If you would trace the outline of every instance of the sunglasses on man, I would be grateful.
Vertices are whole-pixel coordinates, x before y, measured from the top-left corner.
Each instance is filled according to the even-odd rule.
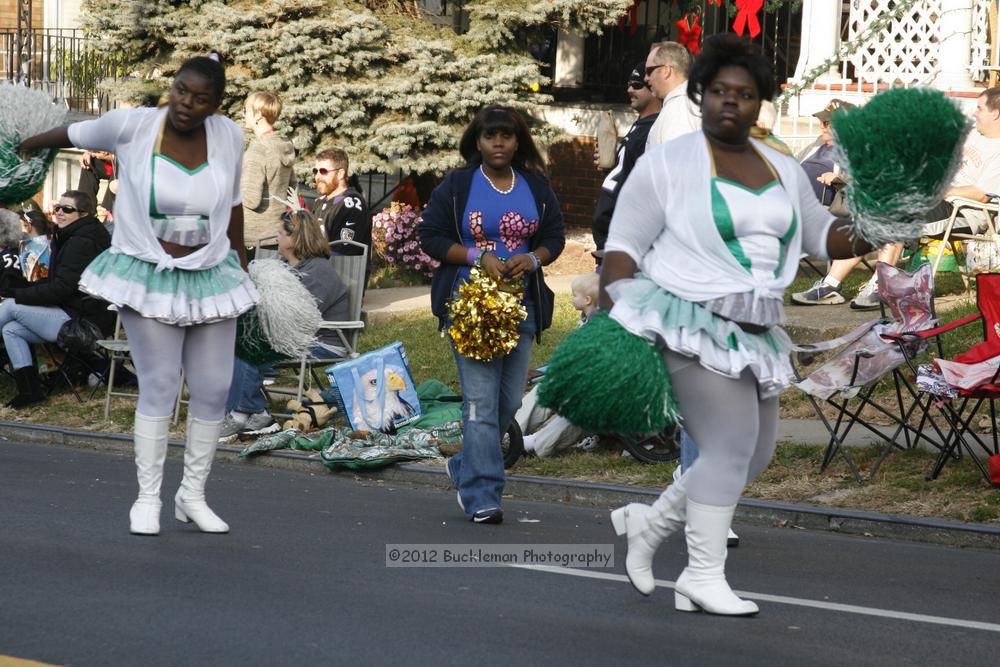
[[[640,90],[647,87],[647,84],[643,81],[632,80],[628,83],[628,87],[633,90]]]
[[[66,214],[70,214],[80,212],[80,209],[67,205],[55,205],[53,208],[54,211],[60,212]]]
[[[339,169],[315,168],[315,166],[312,170],[312,175],[320,175],[325,176],[335,171],[338,171]]]

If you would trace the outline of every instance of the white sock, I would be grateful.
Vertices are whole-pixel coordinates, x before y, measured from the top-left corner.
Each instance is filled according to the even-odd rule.
[[[823,283],[833,288],[839,288],[841,281],[836,279],[829,275],[828,275],[823,278]]]

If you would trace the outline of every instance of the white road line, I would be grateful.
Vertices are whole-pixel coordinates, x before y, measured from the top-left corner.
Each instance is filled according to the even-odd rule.
[[[742,591],[733,591],[741,597],[753,600],[862,615],[910,621],[1000,633],[1000,624],[912,613],[799,598]],[[550,566],[520,565],[510,565],[515,568],[542,572],[628,583],[628,578],[624,575],[602,572]],[[656,579],[655,584],[659,587],[673,589],[676,582]]]

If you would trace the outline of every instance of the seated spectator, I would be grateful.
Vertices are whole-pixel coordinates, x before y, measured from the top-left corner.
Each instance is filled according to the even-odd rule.
[[[22,230],[27,238],[21,241],[19,256],[19,261],[22,275],[29,284],[47,278],[50,261],[51,232],[52,228],[51,223],[41,211],[30,210],[22,213]]]
[[[55,207],[54,219],[57,227],[52,244],[52,259],[46,280],[22,287],[0,287],[0,328],[17,386],[17,394],[6,406],[17,409],[27,407],[46,400],[34,363],[30,344],[55,341],[63,325],[72,319],[85,318],[107,333],[113,328],[114,314],[107,310],[108,303],[82,293],[77,286],[82,272],[93,259],[110,246],[110,236],[94,215],[92,199],[86,193],[71,190],[64,193]]]
[[[328,321],[347,321],[350,317],[348,289],[329,261],[330,250],[322,230],[314,216],[305,210],[286,213],[277,229],[278,252],[286,260],[315,299],[323,320]],[[254,366],[238,358],[235,362],[233,377],[226,408],[227,412],[220,435],[220,440],[229,441],[241,436],[255,436],[276,432],[280,428],[268,411],[267,400],[262,388],[266,367]],[[321,329],[318,333],[318,344],[310,353],[314,357],[336,358],[347,354],[335,329]]]
[[[952,185],[945,197],[961,197],[982,202],[989,201],[991,195],[1000,194],[1000,86],[983,91],[977,99],[977,107],[974,114],[975,128],[968,136],[964,145],[962,165],[952,181]],[[929,224],[925,226],[924,233],[928,236],[941,236],[953,209],[951,202],[943,201],[928,214]],[[975,232],[981,231],[987,223],[979,212],[966,210],[955,221],[955,228],[971,229]]]
[[[818,140],[798,156],[805,171],[812,177],[811,181],[817,198],[835,214],[840,214],[836,209],[835,199],[837,194],[846,184],[840,176],[839,168],[833,160],[834,144],[831,125],[832,113],[838,109],[852,109],[854,105],[836,99],[814,115],[821,123],[822,132]],[[843,260],[834,260],[827,275],[805,291],[791,294],[792,303],[802,305],[833,305],[845,303],[846,299],[842,292],[841,283],[861,261],[861,257]],[[878,308],[877,285],[873,276],[850,303],[852,309],[865,310]],[[889,244],[879,249],[878,260],[894,265],[898,260],[903,246]]]
[[[823,175],[830,172],[838,175],[839,169],[833,159],[834,145],[831,122],[833,112],[841,108],[848,110],[855,106],[838,99],[834,99],[823,109],[813,115],[821,122],[821,133],[814,142],[799,153],[797,157],[803,169],[809,176],[816,196],[824,206],[830,206],[836,193],[836,188],[831,186],[829,182],[824,182]]]
[[[21,274],[18,250],[24,237],[20,216],[13,211],[0,207],[0,287],[22,286],[25,282]]]
[[[525,452],[540,457],[546,457],[577,444],[586,436],[585,432],[554,412],[537,404],[537,386],[522,400],[522,405],[515,417],[524,435],[523,440]],[[587,320],[598,308],[599,283],[599,273],[578,276],[571,284],[573,307],[580,312],[580,326],[585,324]],[[590,436],[585,444],[588,450],[596,446],[596,436]]]
[[[988,194],[1000,192],[1000,87],[994,87],[979,94],[975,115],[975,129],[969,134],[964,145],[962,165],[952,180],[952,184],[945,197],[963,197],[983,202],[990,200]],[[833,261],[829,274],[807,291],[791,295],[792,302],[809,305],[820,303],[843,303],[844,299],[840,292],[840,283],[859,262],[860,258]],[[931,237],[941,236],[953,209],[951,202],[943,201],[928,213],[927,219],[932,221],[925,226],[924,234]],[[851,303],[851,308],[862,309],[878,308],[877,278],[874,274]],[[978,212],[968,211],[955,221],[955,227],[980,231],[985,223]],[[879,250],[878,260],[895,265],[903,251],[903,244],[888,244]],[[820,178],[832,182],[831,174],[823,174]]]

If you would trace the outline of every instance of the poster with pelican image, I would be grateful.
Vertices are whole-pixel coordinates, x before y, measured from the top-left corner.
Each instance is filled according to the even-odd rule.
[[[336,364],[324,369],[332,388],[339,397],[339,407],[347,418],[352,428],[359,431],[379,431],[392,435],[400,428],[418,419],[421,415],[420,403],[414,385],[406,354],[401,342],[397,341],[381,348],[365,353],[354,359]]]

